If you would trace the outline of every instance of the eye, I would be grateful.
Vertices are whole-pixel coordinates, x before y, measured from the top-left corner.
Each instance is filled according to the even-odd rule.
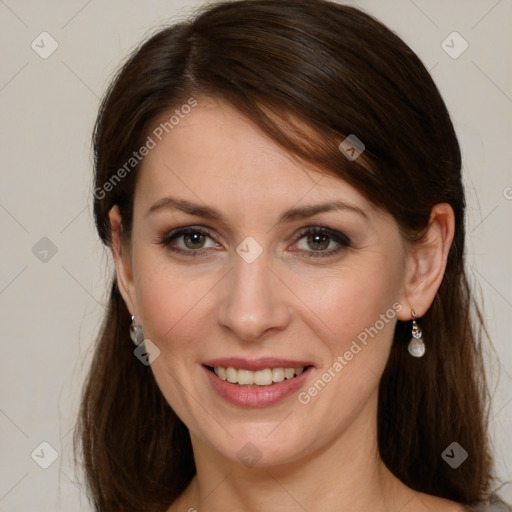
[[[206,245],[207,241],[211,240],[210,233],[203,228],[196,228],[192,226],[181,228],[179,228],[173,231],[160,240],[159,243],[171,251],[177,253],[185,254],[188,256],[196,256],[206,253],[209,249],[218,247],[218,245],[212,241],[210,245]]]
[[[304,257],[323,257],[334,256],[346,248],[351,246],[350,240],[343,233],[324,227],[316,226],[304,229],[298,236],[295,245],[299,248],[291,250],[294,252],[300,251]],[[212,240],[211,234],[207,229],[191,226],[186,226],[172,231],[158,242],[168,250],[172,252],[189,256],[199,256],[207,254],[212,248],[216,249],[221,246]]]
[[[309,227],[300,233],[296,245],[299,246],[299,250],[304,252],[306,257],[321,257],[332,256],[339,253],[345,248],[351,245],[350,240],[343,233],[323,227]]]

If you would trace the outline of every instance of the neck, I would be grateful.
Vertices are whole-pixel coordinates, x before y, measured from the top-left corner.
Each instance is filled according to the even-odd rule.
[[[301,508],[310,512],[331,512],[343,510],[354,512],[401,510],[416,494],[399,481],[381,461],[378,450],[376,420],[377,394],[375,394],[353,423],[333,441],[297,460],[286,464],[263,467],[248,467],[240,462],[223,457],[200,439],[191,434],[197,473],[172,510],[188,510],[195,509],[200,512],[218,512],[228,510],[243,510],[247,512],[295,512]]]

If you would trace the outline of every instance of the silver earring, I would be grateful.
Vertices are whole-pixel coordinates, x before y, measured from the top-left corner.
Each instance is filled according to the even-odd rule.
[[[138,346],[144,341],[144,336],[143,332],[142,327],[141,325],[136,323],[135,318],[133,315],[131,318],[130,332],[130,336],[134,344]]]
[[[412,323],[412,336],[408,346],[408,350],[411,355],[418,358],[423,356],[425,353],[425,344],[424,344],[422,331],[418,325],[416,321],[416,315],[414,311],[415,310],[411,310],[411,314],[413,318]]]

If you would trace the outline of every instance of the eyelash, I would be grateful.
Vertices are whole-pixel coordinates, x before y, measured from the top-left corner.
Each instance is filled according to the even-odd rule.
[[[309,235],[325,235],[338,244],[337,248],[326,251],[305,251],[304,256],[314,258],[335,256],[345,248],[351,247],[351,243],[348,237],[341,233],[325,227],[317,226],[313,227],[308,227],[301,231],[297,237],[296,242]],[[190,234],[199,234],[207,236],[212,239],[211,234],[207,229],[191,226],[179,228],[171,232],[158,242],[161,245],[170,251],[192,257],[200,256],[209,251],[209,249],[187,250],[170,246],[171,242],[183,235]]]

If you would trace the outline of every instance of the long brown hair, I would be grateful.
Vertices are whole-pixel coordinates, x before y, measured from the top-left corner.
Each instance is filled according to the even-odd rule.
[[[244,0],[215,4],[200,11],[191,20],[161,29],[134,51],[111,84],[101,104],[94,132],[95,175],[94,214],[98,233],[107,248],[111,242],[108,212],[116,204],[122,212],[124,233],[129,239],[138,163],[114,183],[113,177],[145,142],[156,119],[192,98],[216,97],[229,102],[290,153],[349,183],[375,204],[393,214],[406,238],[417,240],[428,223],[431,207],[440,202],[448,202],[455,212],[456,229],[443,280],[432,306],[421,320],[429,352],[418,361],[407,354],[411,323],[398,321],[389,360],[379,385],[378,438],[381,459],[402,482],[416,490],[471,505],[485,498],[490,491],[492,462],[487,435],[488,397],[481,352],[481,315],[473,300],[464,267],[465,208],[460,149],[447,109],[430,75],[414,52],[393,32],[359,9],[322,0]],[[151,371],[134,357],[129,334],[130,316],[113,278],[107,311],[99,335],[83,396],[74,445],[84,467],[92,502],[98,511],[163,511],[178,497],[196,473],[188,430],[163,398]],[[338,142],[353,133],[365,144],[364,157],[351,161],[339,151]],[[440,455],[455,440],[470,456],[457,470],[449,466]]]

